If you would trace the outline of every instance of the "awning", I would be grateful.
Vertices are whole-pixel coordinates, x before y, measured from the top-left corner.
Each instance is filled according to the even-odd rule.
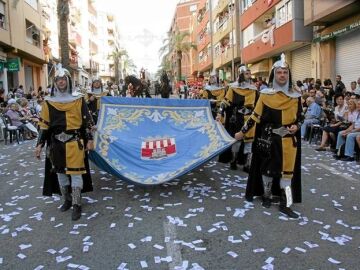
[[[263,73],[268,73],[269,71],[269,63],[268,59],[265,59],[257,63],[251,65],[250,68],[252,74]]]

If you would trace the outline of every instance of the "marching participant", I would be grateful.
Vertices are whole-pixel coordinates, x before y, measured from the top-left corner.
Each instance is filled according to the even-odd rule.
[[[108,94],[108,90],[103,90],[103,86],[102,82],[100,78],[96,78],[92,80],[91,88],[87,93],[87,104],[90,112],[95,123],[97,123],[98,115],[98,113],[100,109],[100,104],[101,98],[102,96],[106,96]]]
[[[225,97],[221,104],[217,119],[220,119],[225,116],[225,127],[229,134],[234,137],[236,132],[239,132],[241,128],[249,118],[255,106],[258,94],[256,86],[252,83],[251,76],[251,71],[246,66],[242,65],[239,69],[240,74],[239,75],[238,82],[233,83],[230,85]],[[252,143],[255,132],[255,126],[253,126],[243,138],[243,152],[245,156],[245,160],[244,171],[248,172],[251,160],[251,153]],[[241,141],[239,141],[232,146],[232,159],[230,165],[230,169],[236,170],[239,151],[240,151]]]
[[[274,64],[269,79],[270,87],[262,90],[253,113],[239,132],[234,135],[237,140],[242,140],[251,130],[256,123],[256,131],[253,150],[253,157],[247,185],[246,194],[247,200],[252,201],[253,196],[262,196],[263,200],[262,206],[269,208],[271,205],[271,195],[280,195],[280,202],[279,211],[292,218],[296,218],[300,217],[290,207],[293,202],[301,202],[301,155],[300,150],[301,142],[299,129],[301,125],[302,115],[301,97],[299,93],[293,90],[291,79],[291,73],[288,65],[285,61],[285,55],[282,54],[281,59]]]
[[[39,137],[36,149],[36,157],[40,159],[41,151],[45,144],[47,145],[45,171],[45,178],[43,188],[43,195],[50,196],[61,191],[64,201],[60,209],[63,212],[69,210],[73,205],[72,220],[78,220],[81,216],[81,192],[85,192],[92,191],[92,185],[87,155],[86,151],[94,148],[91,130],[94,124],[83,97],[80,93],[75,93],[72,88],[72,82],[70,73],[59,64],[55,73],[54,83],[51,91],[51,95],[44,102],[40,116],[39,122],[40,130]]]
[[[209,99],[211,103],[211,104],[212,113],[215,120],[217,113],[217,112],[221,102],[223,99],[225,95],[226,91],[225,87],[220,87],[217,81],[217,77],[216,72],[211,72],[208,84],[204,86],[200,93],[200,97],[203,99]]]

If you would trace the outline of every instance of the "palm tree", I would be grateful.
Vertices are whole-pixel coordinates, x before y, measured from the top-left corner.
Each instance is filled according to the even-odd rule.
[[[132,59],[127,56],[127,58],[126,56],[123,62],[123,72],[125,78],[128,74],[132,73],[136,73],[136,68],[137,68]]]
[[[187,39],[190,35],[189,31],[180,32],[178,28],[174,33],[170,33],[168,39],[167,37],[164,41],[165,45],[161,47],[159,51],[160,55],[164,55],[164,53],[168,54],[172,52],[176,53],[177,73],[177,78],[179,82],[181,79],[181,66],[183,55],[189,56],[188,55],[189,53],[192,48],[196,49],[196,44],[195,44],[191,42]]]
[[[171,76],[172,71],[173,67],[171,60],[169,60],[169,54],[165,55],[162,58],[161,64],[160,64],[156,73],[156,77],[161,77],[162,74],[164,70]]]
[[[120,79],[121,63],[120,61],[123,56],[126,56],[127,58],[128,54],[127,51],[124,49],[119,50],[117,47],[108,57],[108,58],[113,60],[114,61],[115,77],[115,84],[119,84]]]
[[[57,13],[59,21],[59,45],[61,49],[61,56],[62,66],[65,68],[69,69],[70,67],[70,60],[69,53],[70,55],[69,40],[68,28],[69,14],[70,13],[69,6],[69,0],[58,0],[57,3]]]

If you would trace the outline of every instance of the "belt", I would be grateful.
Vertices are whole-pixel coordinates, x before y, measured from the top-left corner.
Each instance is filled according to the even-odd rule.
[[[55,139],[64,143],[76,138],[76,135],[78,134],[67,134],[63,132],[62,132],[59,134],[54,135]]]
[[[285,127],[283,126],[281,127],[276,129],[272,129],[272,133],[275,134],[280,135],[278,136],[284,137],[288,135],[291,135],[290,131]]]
[[[240,109],[239,108],[238,113],[245,115],[248,115],[252,113],[252,110],[245,107],[244,107]]]

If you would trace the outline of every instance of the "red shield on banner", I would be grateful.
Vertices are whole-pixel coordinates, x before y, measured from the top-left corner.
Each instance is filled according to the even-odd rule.
[[[142,142],[141,151],[141,158],[144,159],[161,159],[166,158],[172,156],[176,154],[176,146],[175,139],[173,138],[163,138],[161,139],[147,140]]]

